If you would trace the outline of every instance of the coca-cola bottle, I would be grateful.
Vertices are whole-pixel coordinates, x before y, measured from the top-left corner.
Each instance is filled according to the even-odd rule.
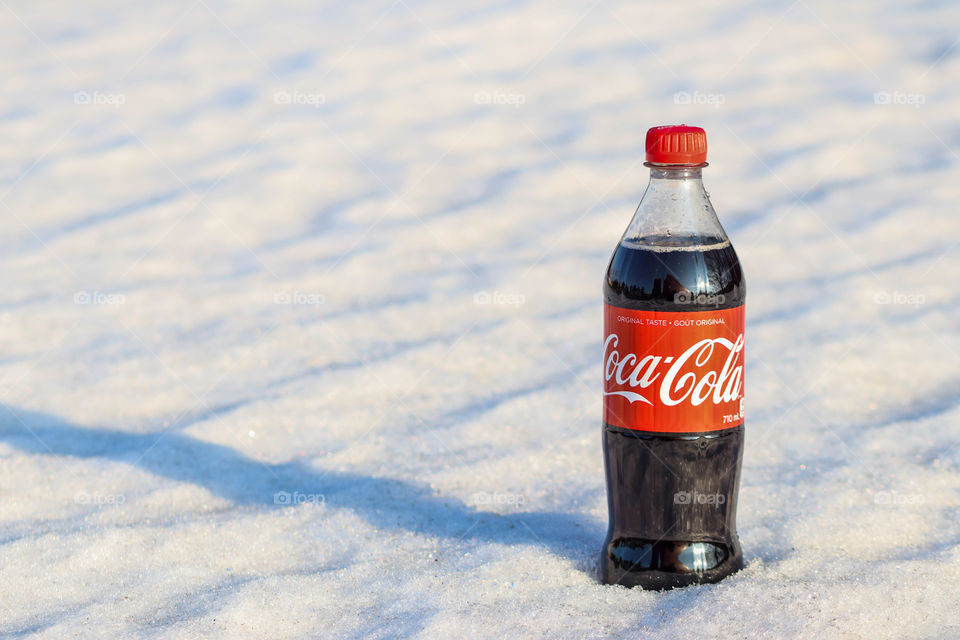
[[[701,128],[682,125],[654,127],[646,135],[646,160],[652,176],[636,212],[612,256],[605,278],[603,443],[610,527],[601,554],[601,578],[606,583],[657,589],[718,581],[744,566],[735,521],[744,434],[743,393],[745,283],[738,258],[715,213],[700,177],[706,162],[706,134]]]

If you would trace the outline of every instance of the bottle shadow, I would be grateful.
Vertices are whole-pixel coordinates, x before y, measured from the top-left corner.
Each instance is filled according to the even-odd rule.
[[[349,509],[380,530],[399,530],[457,541],[541,545],[554,554],[565,557],[587,572],[594,573],[593,552],[602,538],[604,524],[582,513],[552,511],[510,511],[502,514],[484,510],[453,497],[440,495],[429,488],[404,480],[350,472],[318,470],[298,462],[272,463],[251,458],[229,447],[170,430],[141,433],[77,426],[50,415],[0,405],[0,441],[27,453],[107,460],[133,465],[158,476],[203,487],[234,504],[276,509],[295,507],[302,501],[323,501],[327,509]]]

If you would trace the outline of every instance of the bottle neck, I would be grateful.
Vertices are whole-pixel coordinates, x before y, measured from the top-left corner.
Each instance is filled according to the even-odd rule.
[[[624,236],[624,240],[642,241],[643,243],[682,246],[709,244],[724,241],[728,238],[721,226],[702,181],[702,166],[677,166],[648,164],[650,171],[650,181],[634,216]]]
[[[659,165],[646,163],[650,170],[650,174],[651,180],[689,180],[702,181],[702,168],[707,165],[693,166]]]
[[[702,181],[702,167],[667,166],[661,165],[648,165],[650,169],[650,180],[647,190],[648,194],[652,190],[666,194],[677,199],[690,197],[705,192]]]

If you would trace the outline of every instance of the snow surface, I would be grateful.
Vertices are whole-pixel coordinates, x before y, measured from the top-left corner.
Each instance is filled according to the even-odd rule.
[[[960,6],[950,2],[499,2],[88,2],[80,4],[3,0],[0,4],[3,88],[0,110],[0,386],[0,635],[7,637],[228,638],[957,637],[960,633],[960,253],[957,249],[960,147]],[[712,153],[705,179],[748,275],[747,445],[738,517],[747,568],[720,584],[659,593],[598,585],[595,562],[607,523],[600,440],[601,275],[646,183],[641,150],[647,126],[681,121],[706,127]]]

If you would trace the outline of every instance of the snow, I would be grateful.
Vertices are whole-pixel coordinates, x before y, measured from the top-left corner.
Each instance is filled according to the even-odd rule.
[[[960,633],[960,297],[956,290],[960,64],[956,3],[788,2],[592,3],[504,2],[90,2],[79,8],[8,0],[0,2],[4,87],[0,116],[0,386],[0,635],[7,637],[227,638],[954,637]],[[711,149],[705,180],[748,276],[747,436],[738,524],[748,566],[720,584],[659,593],[598,585],[595,565],[607,522],[600,437],[601,273],[645,186],[642,147],[646,127],[679,121],[706,127]]]

